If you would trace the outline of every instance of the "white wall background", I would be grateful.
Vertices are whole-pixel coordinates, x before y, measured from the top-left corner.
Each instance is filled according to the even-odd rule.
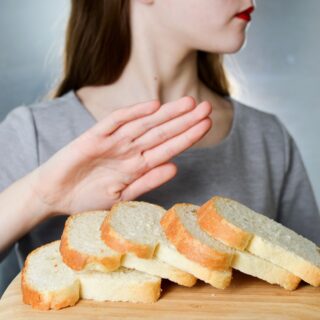
[[[320,62],[319,58],[320,44],[319,38],[320,26],[320,0],[257,0],[257,7],[250,26],[246,45],[239,53],[227,57],[228,68],[238,82],[238,90],[234,96],[241,101],[262,110],[275,113],[285,124],[297,142],[304,160],[319,204],[320,204],[320,150],[319,146],[320,128]],[[0,5],[0,121],[13,108],[23,104],[30,104],[41,99],[51,88],[61,69],[61,56],[66,18],[69,10],[69,0],[1,0]],[[18,270],[12,254],[0,266],[0,294]]]

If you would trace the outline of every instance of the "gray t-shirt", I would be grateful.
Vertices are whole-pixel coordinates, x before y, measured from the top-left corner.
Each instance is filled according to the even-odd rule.
[[[282,123],[275,115],[255,109],[231,98],[235,112],[231,130],[225,139],[214,147],[187,150],[173,159],[178,168],[178,173],[173,179],[158,188],[147,193],[136,199],[158,204],[168,208],[178,202],[187,202],[199,205],[206,201],[214,195],[222,195],[238,200],[252,209],[278,221],[320,245],[320,215],[308,176],[296,143]],[[74,91],[70,91],[62,97],[28,106],[20,106],[11,111],[0,125],[0,191],[42,164],[60,149],[97,122],[77,97]],[[46,220],[20,239],[14,248],[21,268],[27,254],[33,249],[43,244],[60,238],[66,217],[62,216]]]

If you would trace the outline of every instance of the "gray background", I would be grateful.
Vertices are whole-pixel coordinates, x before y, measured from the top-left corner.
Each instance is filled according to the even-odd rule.
[[[228,56],[226,60],[229,72],[236,82],[234,97],[243,102],[262,110],[277,114],[295,138],[303,157],[319,204],[320,200],[320,181],[319,177],[320,151],[319,145],[320,127],[320,64],[319,59],[320,43],[318,34],[320,30],[320,0],[257,0],[257,8],[253,15],[253,20],[248,31],[248,39],[244,48],[236,54]],[[58,80],[61,68],[61,61],[65,24],[69,9],[69,0],[46,1],[42,0],[0,0],[0,121],[13,108],[23,104],[30,104],[43,98]],[[18,270],[12,254],[0,265],[0,294]]]

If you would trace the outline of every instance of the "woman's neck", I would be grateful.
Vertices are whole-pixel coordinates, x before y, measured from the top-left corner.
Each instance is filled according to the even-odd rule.
[[[132,44],[130,57],[128,62],[119,79],[112,84],[104,86],[86,88],[87,101],[96,113],[103,114],[106,108],[110,109],[119,108],[135,104],[139,102],[157,99],[163,104],[170,101],[178,99],[186,95],[193,96],[198,104],[207,97],[205,85],[198,79],[197,52],[194,48],[189,47],[179,40],[179,35],[175,34],[171,31],[163,30],[162,26],[149,20],[153,18],[149,12],[143,13],[147,6],[140,6],[138,11],[136,6],[132,6],[131,20],[132,18],[131,28]],[[209,99],[218,100],[218,95],[212,93]],[[217,101],[210,101],[214,103]]]
[[[86,107],[97,120],[102,119],[116,109],[155,99],[159,99],[161,104],[178,99],[186,95],[192,96],[198,104],[202,101],[207,100],[213,105],[212,119],[215,124],[213,129],[197,144],[201,146],[212,145],[222,139],[229,131],[233,115],[233,109],[229,102],[218,95],[204,85],[198,77],[197,54],[196,50],[185,45],[178,35],[169,30],[165,30],[161,24],[149,20],[153,18],[149,12],[143,13],[142,6],[138,11],[134,5],[131,16],[132,21],[131,25],[132,45],[130,58],[120,78],[115,82],[109,85],[94,87],[85,87],[78,90],[77,94]]]

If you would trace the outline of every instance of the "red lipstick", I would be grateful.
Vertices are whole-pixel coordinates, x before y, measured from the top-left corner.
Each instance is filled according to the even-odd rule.
[[[252,6],[247,9],[237,14],[236,17],[237,17],[244,20],[249,21],[251,21],[251,17],[250,15],[254,10],[254,6]]]

